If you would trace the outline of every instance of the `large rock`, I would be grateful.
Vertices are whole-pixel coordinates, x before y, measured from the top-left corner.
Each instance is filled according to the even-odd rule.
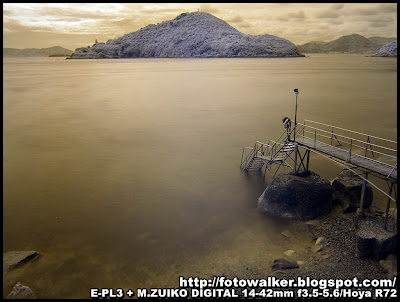
[[[356,253],[361,258],[384,259],[390,254],[397,254],[397,222],[389,221],[388,225],[386,229],[383,228],[383,217],[367,216],[359,219],[358,218],[356,234]]]
[[[15,268],[25,262],[29,260],[30,260],[34,259],[40,255],[38,252],[34,251],[8,251],[10,252],[3,253],[3,272],[5,272]]]
[[[298,219],[313,219],[319,216],[326,214],[331,210],[332,204],[332,194],[333,190],[329,181],[322,178],[313,172],[308,172],[296,175],[290,174],[281,174],[276,177],[259,198],[258,203],[258,209],[262,212],[269,215],[280,217]]]
[[[188,58],[199,57],[203,58],[220,57],[304,57],[293,43],[285,39],[270,35],[260,35],[254,36],[241,33],[224,21],[206,12],[193,12],[180,14],[175,19],[162,22],[156,25],[151,24],[135,32],[130,33],[116,39],[109,40],[105,43],[97,43],[92,46],[79,48],[71,55],[70,59],[128,58],[148,57],[163,58]]]
[[[384,260],[380,260],[379,264],[388,274],[388,278],[391,279],[396,276],[397,278],[397,254],[389,254]]]
[[[362,186],[364,181],[359,177],[355,175],[352,171],[348,170],[343,170],[332,182],[332,186],[334,190],[333,197],[333,202],[341,205],[344,213],[355,212],[361,205],[361,198]],[[368,208],[371,204],[373,199],[373,191],[371,186],[367,182],[366,186],[364,200],[364,208]]]
[[[36,299],[36,296],[28,286],[25,286],[18,282],[13,288],[11,292],[7,295],[6,299]]]

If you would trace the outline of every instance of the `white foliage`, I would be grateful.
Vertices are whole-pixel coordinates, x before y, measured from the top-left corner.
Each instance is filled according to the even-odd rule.
[[[272,35],[261,35],[255,36],[243,34],[222,20],[208,13],[202,12],[195,12],[182,14],[172,20],[165,21],[157,25],[151,24],[135,32],[130,33],[116,39],[94,45],[90,48],[78,48],[70,58],[118,58],[143,57],[256,57],[303,56],[292,42]]]

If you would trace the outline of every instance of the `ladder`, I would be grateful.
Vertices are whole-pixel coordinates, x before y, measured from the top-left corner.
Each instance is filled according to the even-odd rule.
[[[249,172],[252,171],[259,171],[265,164],[268,168],[273,164],[277,163],[280,164],[284,164],[288,156],[294,151],[296,147],[295,143],[287,139],[287,132],[285,131],[277,141],[270,141],[266,144],[256,141],[253,148],[247,147],[243,148],[242,154],[241,163],[240,167],[244,170]]]

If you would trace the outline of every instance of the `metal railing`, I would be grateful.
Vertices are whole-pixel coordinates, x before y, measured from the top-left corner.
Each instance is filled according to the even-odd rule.
[[[288,140],[288,136],[289,138],[295,130],[295,128],[290,131],[290,133],[284,131],[281,135],[276,141],[270,140],[267,144],[257,141],[255,142],[254,147],[244,147],[242,152],[240,168],[246,169],[251,161],[258,156],[268,156],[272,160],[277,156],[285,144]],[[245,155],[245,151],[248,151],[247,155]]]
[[[264,155],[266,153],[267,149],[271,147],[269,144],[265,144],[261,142],[257,141],[256,141],[253,148],[249,147],[244,147],[242,152],[240,168],[244,169],[248,166],[251,160],[255,157],[260,155]],[[246,150],[250,150],[245,157],[244,156]]]
[[[315,144],[318,141],[332,145],[336,142],[341,147],[349,151],[349,157],[353,152],[365,157],[372,158],[378,162],[382,162],[395,168],[397,167],[390,162],[397,161],[397,142],[395,141],[350,130],[339,127],[309,120],[304,120],[304,123],[296,131],[297,134],[310,139],[314,140]],[[322,125],[325,129],[318,127],[310,125]],[[380,155],[379,160],[375,159],[376,154]]]

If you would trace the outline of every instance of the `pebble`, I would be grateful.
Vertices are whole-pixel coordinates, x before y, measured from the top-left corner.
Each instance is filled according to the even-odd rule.
[[[288,256],[292,256],[296,254],[296,251],[294,250],[288,250],[283,253]]]

